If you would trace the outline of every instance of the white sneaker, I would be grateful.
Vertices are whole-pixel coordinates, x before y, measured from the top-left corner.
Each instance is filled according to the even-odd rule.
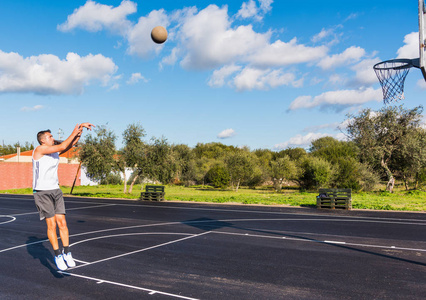
[[[68,267],[75,267],[76,265],[75,261],[73,259],[71,252],[68,252],[68,254],[63,253],[63,257]]]
[[[57,255],[59,256],[55,256],[55,260],[56,266],[57,266],[59,270],[63,271],[67,270],[68,267],[67,266],[65,263],[63,255]]]

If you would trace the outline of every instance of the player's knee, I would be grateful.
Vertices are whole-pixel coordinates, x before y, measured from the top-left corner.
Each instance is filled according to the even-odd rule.
[[[47,229],[50,230],[56,230],[56,223],[54,219],[52,218],[50,219],[46,219]]]
[[[65,218],[57,218],[57,224],[59,228],[59,229],[63,229],[67,228],[67,224]]]

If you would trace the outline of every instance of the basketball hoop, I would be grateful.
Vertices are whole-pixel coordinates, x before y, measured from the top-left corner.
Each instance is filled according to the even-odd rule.
[[[383,100],[385,104],[404,99],[404,85],[405,79],[411,67],[415,67],[417,64],[415,60],[407,59],[395,59],[391,60],[385,61],[375,64],[373,67],[382,87],[383,95]]]
[[[374,65],[374,70],[380,82],[383,93],[383,100],[385,104],[404,99],[404,84],[406,76],[412,67],[421,69],[423,76],[426,82],[426,9],[425,0],[418,0],[419,36],[419,58],[413,59],[394,59],[381,62]]]

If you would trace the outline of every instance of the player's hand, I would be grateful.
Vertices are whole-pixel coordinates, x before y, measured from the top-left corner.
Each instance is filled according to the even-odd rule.
[[[81,134],[81,133],[83,129],[80,124],[77,124],[74,129],[72,133],[72,135],[76,135]]]
[[[80,123],[80,127],[81,129],[86,128],[89,130],[92,130],[92,127],[96,127],[96,126],[88,122],[86,122],[81,124]]]

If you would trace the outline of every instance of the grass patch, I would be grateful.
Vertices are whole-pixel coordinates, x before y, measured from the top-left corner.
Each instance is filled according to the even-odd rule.
[[[240,188],[238,192],[228,189],[217,189],[206,186],[199,186],[187,187],[170,185],[165,187],[166,194],[165,199],[171,201],[188,201],[197,202],[220,203],[256,204],[263,205],[284,205],[300,207],[315,207],[317,192],[302,192],[292,189],[286,189],[278,193],[271,188],[260,188],[254,189]],[[417,190],[409,191],[401,190],[397,190],[393,193],[381,191],[364,193],[352,193],[352,208],[357,209],[387,210],[408,211],[426,211],[426,192]],[[73,189],[73,196],[90,197],[132,199],[139,199],[143,186],[139,185],[135,185],[131,194],[123,194],[123,185],[101,185],[97,186],[78,186]],[[20,194],[32,194],[32,189],[16,189],[12,190],[0,191],[1,193]],[[60,187],[65,195],[70,195],[70,187]]]

